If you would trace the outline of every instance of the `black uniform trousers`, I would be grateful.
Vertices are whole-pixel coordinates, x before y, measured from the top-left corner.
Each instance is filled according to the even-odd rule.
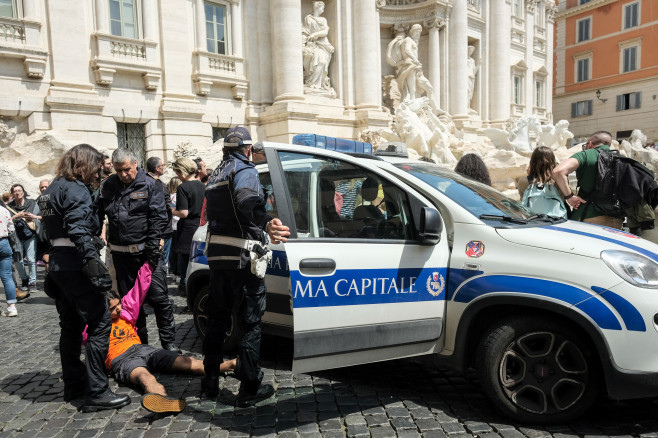
[[[154,310],[161,344],[164,348],[175,340],[174,307],[168,295],[168,289],[164,264],[161,259],[157,267],[153,270],[150,287],[145,300]],[[112,259],[116,274],[118,292],[122,297],[134,286],[139,269],[148,261],[144,253],[135,254],[116,252],[112,252]],[[148,344],[148,333],[146,325],[146,314],[141,308],[135,325],[138,336],[143,344]]]
[[[63,378],[65,386],[76,386],[86,383],[86,395],[88,399],[103,396],[109,388],[108,380],[104,363],[108,352],[111,326],[111,318],[109,314],[107,300],[104,293],[96,291],[89,279],[79,271],[49,271],[49,277],[56,286],[55,299],[60,321],[61,332],[59,344]],[[86,360],[84,364],[80,359],[82,336],[86,324],[87,326],[87,341],[85,349]]]
[[[241,386],[249,393],[255,393],[260,385],[263,377],[259,362],[261,337],[261,319],[266,307],[266,289],[264,280],[252,274],[249,267],[242,269],[213,269],[211,264],[210,277],[210,290],[205,309],[208,316],[206,335],[203,342],[204,366],[206,376],[213,377],[219,376],[219,367],[223,360],[223,354],[222,349],[225,336],[230,324],[232,311],[235,304],[239,305],[238,316],[238,327],[243,335],[240,341],[235,375],[241,382]]]

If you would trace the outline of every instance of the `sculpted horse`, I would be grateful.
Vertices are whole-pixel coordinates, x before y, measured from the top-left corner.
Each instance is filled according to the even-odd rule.
[[[530,139],[530,132],[533,131],[538,135],[542,133],[542,125],[537,115],[524,115],[513,123],[509,131],[496,128],[486,128],[482,130],[485,136],[489,137],[496,148],[504,150],[511,150],[526,156],[530,156],[533,150]]]

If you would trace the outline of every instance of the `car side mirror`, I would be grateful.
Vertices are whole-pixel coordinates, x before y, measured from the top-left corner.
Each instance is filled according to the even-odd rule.
[[[443,227],[443,223],[439,212],[433,208],[424,206],[421,210],[420,222],[419,241],[422,245],[435,245],[440,242],[441,234]]]

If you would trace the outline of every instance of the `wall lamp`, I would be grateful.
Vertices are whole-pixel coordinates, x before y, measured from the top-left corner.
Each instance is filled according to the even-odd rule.
[[[608,99],[600,99],[601,91],[600,89],[597,89],[596,93],[595,93],[598,100],[599,100],[603,103],[605,103]]]

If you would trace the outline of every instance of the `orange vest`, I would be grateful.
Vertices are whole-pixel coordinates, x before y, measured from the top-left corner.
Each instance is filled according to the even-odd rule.
[[[138,344],[142,344],[133,326],[123,319],[120,318],[116,321],[112,322],[109,347],[105,363],[106,367],[110,370],[112,361],[123,353],[132,346]]]

